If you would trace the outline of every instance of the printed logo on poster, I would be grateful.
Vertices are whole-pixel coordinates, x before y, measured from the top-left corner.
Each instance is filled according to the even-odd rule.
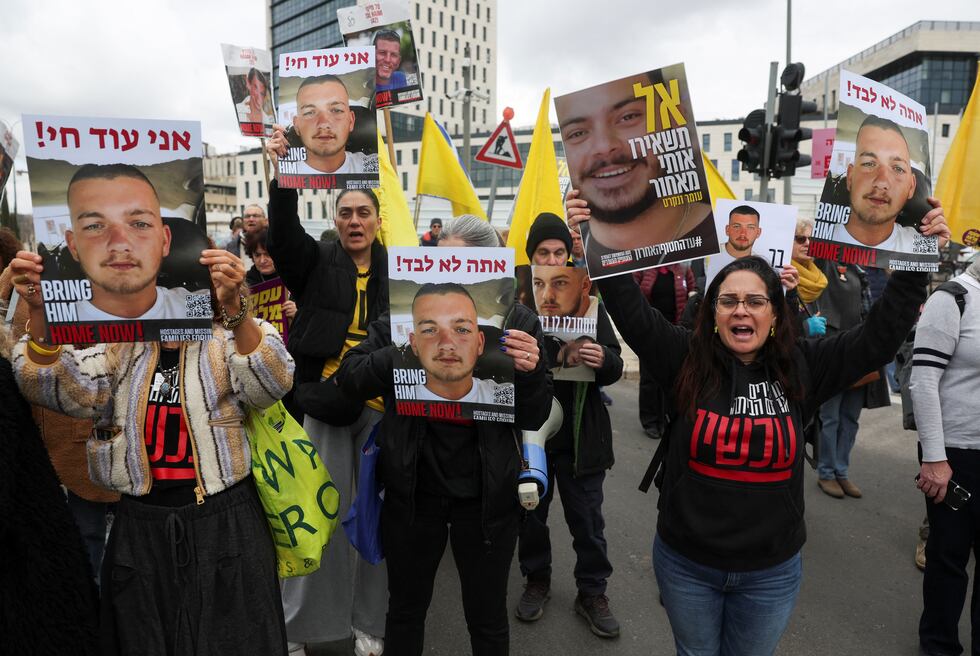
[[[816,223],[809,251],[809,256],[863,266],[899,270],[938,271],[938,238],[921,235],[919,226],[924,215],[933,208],[926,199],[931,195],[930,154],[925,108],[918,103],[882,84],[846,71],[841,71],[838,120],[829,170],[816,214]]]
[[[27,164],[30,172],[35,235],[44,266],[40,290],[44,304],[48,340],[55,344],[210,339],[213,317],[209,272],[198,260],[208,246],[207,235],[196,226],[204,224],[203,173],[199,122],[43,116],[25,116]]]
[[[380,2],[362,2],[357,6],[337,9],[337,17],[344,39],[345,45],[349,47],[372,47],[376,50],[375,93],[375,108],[379,109],[391,106],[418,102],[423,99],[420,64],[411,25],[409,5],[405,0],[387,0]]]
[[[705,286],[709,284],[723,267],[735,260],[751,256],[758,256],[767,261],[777,272],[791,262],[798,210],[796,206],[761,202],[726,199],[718,199],[715,204],[715,213],[717,220],[717,237],[720,244],[720,252],[707,257],[704,262],[705,276]]]
[[[514,419],[514,360],[498,349],[505,322],[514,304],[513,250],[505,248],[446,248],[396,247],[389,250],[391,341],[396,348],[393,377],[397,414],[443,419],[469,419],[512,423]]]
[[[222,44],[221,47],[232,99],[242,136],[272,137],[275,120],[275,109],[273,104],[272,79],[272,57],[269,51],[256,48]]]
[[[523,169],[523,163],[509,120],[501,122],[493,132],[475,157],[476,161],[518,169]]]
[[[676,64],[556,97],[555,104],[573,188],[578,189],[591,211],[591,220],[581,225],[589,275],[595,279],[701,257],[718,252],[709,192],[683,64]]]
[[[375,84],[374,47],[340,48],[281,54],[279,64],[279,123],[288,126],[285,134],[288,144],[287,155],[278,159],[278,182],[284,188],[335,189],[356,189],[375,188],[379,186],[376,115],[374,110]]]

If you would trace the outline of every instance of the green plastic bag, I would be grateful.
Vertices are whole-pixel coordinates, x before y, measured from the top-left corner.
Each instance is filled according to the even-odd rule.
[[[270,527],[276,548],[278,573],[281,578],[300,576],[312,573],[319,568],[322,555],[338,523],[339,493],[314,446],[303,429],[279,402],[265,410],[249,409],[245,425],[250,444],[253,478]]]

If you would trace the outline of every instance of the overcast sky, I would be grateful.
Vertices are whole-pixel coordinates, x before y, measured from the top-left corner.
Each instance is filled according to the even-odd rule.
[[[265,1],[237,0],[233,3],[193,0],[0,0],[0,118],[11,126],[25,113],[61,115],[201,120],[203,139],[226,152],[255,141],[239,137],[218,44],[265,45]],[[697,120],[739,117],[764,103],[769,60],[785,61],[786,0],[685,0],[670,2],[649,0],[498,0],[498,111],[508,104],[516,109],[515,126],[533,124],[544,87],[551,86],[553,96],[672,63],[685,62]],[[980,20],[979,0],[911,1],[798,0],[794,3],[793,60],[805,63],[808,78],[919,20]],[[23,127],[16,125],[15,134],[23,145]],[[17,167],[26,168],[21,147]],[[18,191],[23,203],[26,183]]]

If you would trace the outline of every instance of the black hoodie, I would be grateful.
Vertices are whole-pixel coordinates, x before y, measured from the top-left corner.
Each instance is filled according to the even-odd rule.
[[[665,473],[659,502],[658,533],[667,544],[686,557],[705,566],[732,571],[750,571],[771,567],[792,557],[805,543],[802,446],[804,425],[823,402],[851,386],[857,379],[889,362],[908,333],[925,298],[926,274],[895,272],[864,324],[828,337],[798,340],[793,356],[804,393],[802,401],[787,401],[764,349],[752,364],[744,365],[724,349],[716,336],[715,348],[721,349],[728,364],[717,394],[698,400],[693,418],[678,410],[675,383],[690,346],[690,330],[671,324],[645,302],[631,275],[599,280],[599,286],[605,305],[624,339],[669,393],[670,423]]]

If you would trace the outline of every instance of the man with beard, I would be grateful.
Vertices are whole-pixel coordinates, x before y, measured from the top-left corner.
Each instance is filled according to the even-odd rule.
[[[651,80],[647,75],[638,75],[556,98],[555,102],[574,189],[569,195],[576,205],[590,210],[592,220],[584,237],[589,272],[593,277],[608,275],[638,268],[635,257],[611,258],[603,265],[602,256],[688,237],[700,236],[709,240],[713,225],[704,219],[710,216],[711,209],[708,203],[688,203],[664,208],[651,181],[662,174],[661,165],[653,151],[635,158],[629,145],[630,139],[647,134],[646,99],[635,95],[634,85],[650,86]],[[657,264],[659,256],[647,265]]]
[[[896,220],[904,205],[915,193],[916,179],[911,167],[909,146],[901,128],[891,120],[869,114],[857,132],[854,162],[848,165],[846,178],[850,199],[851,214],[847,223],[835,226],[832,236],[833,241],[849,244],[869,246],[889,251],[910,253],[919,252],[915,247],[916,242],[924,239],[913,226],[897,226]]]
[[[734,208],[730,213],[728,222],[725,227],[725,233],[728,238],[720,253],[708,257],[705,262],[706,276],[706,282],[710,283],[717,272],[732,261],[753,255],[752,248],[762,233],[760,225],[760,216],[757,210],[747,205],[741,205]]]
[[[183,288],[169,289],[155,285],[162,261],[170,252],[172,234],[161,218],[160,203],[155,188],[138,168],[125,164],[96,165],[86,164],[77,170],[69,183],[67,197],[72,226],[65,234],[67,246],[91,283],[92,299],[79,301],[76,305],[78,321],[182,319],[187,317],[186,298],[191,292]]]
[[[297,174],[354,174],[378,171],[378,155],[346,151],[349,137],[355,126],[355,115],[350,106],[348,91],[339,77],[328,74],[304,79],[300,86],[296,98],[297,113],[293,119],[293,127],[306,150],[306,160],[297,164]]]

